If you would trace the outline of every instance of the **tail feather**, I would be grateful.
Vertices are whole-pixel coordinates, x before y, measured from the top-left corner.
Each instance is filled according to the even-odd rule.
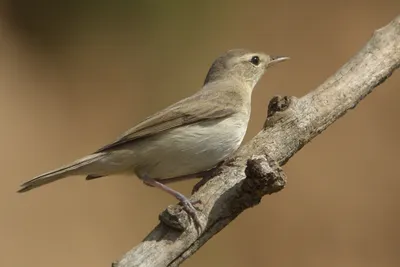
[[[87,174],[88,172],[87,168],[93,163],[104,157],[106,153],[97,153],[85,157],[78,160],[68,165],[62,167],[58,169],[45,173],[33,178],[33,179],[26,182],[21,185],[21,189],[16,192],[20,193],[25,192],[40,186],[47,184],[72,175]]]

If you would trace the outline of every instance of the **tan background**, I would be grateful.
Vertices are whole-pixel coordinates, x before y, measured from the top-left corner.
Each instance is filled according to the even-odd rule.
[[[107,266],[140,241],[156,225],[159,211],[176,200],[163,193],[145,186],[134,177],[113,177],[87,182],[81,177],[66,179],[23,195],[14,193],[21,182],[91,152],[111,140],[146,116],[192,93],[200,87],[210,64],[217,55],[226,50],[241,47],[269,53],[292,56],[292,60],[268,72],[257,87],[253,99],[253,114],[246,140],[257,133],[264,121],[268,100],[275,94],[301,96],[321,83],[364,45],[374,30],[392,20],[400,12],[400,0],[340,1],[207,1],[160,1],[147,4],[143,1],[104,1],[95,5],[78,1],[21,1],[9,0],[0,3],[0,153],[1,175],[0,200],[0,266],[59,267]],[[327,266],[400,266],[400,173],[399,164],[400,110],[399,99],[400,74],[396,73],[356,108],[302,150],[285,167],[289,180],[287,188],[278,194],[265,198],[259,206],[247,211],[208,243],[183,266]],[[176,189],[189,194],[194,181],[174,185]]]

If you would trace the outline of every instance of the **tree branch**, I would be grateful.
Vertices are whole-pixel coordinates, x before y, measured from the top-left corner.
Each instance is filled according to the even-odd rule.
[[[160,215],[160,223],[141,243],[125,254],[121,260],[113,264],[114,267],[122,267],[177,266],[193,254],[214,235],[220,231],[244,210],[259,203],[262,196],[279,191],[285,186],[285,176],[280,167],[286,163],[295,153],[349,110],[353,108],[376,87],[385,81],[400,65],[400,15],[386,26],[376,31],[364,48],[315,90],[298,99],[293,97],[275,97],[270,101],[267,119],[263,130],[244,146],[231,158],[218,167],[209,180],[203,181],[202,186],[192,195],[191,200],[201,200],[203,206],[198,214],[202,226],[201,230],[196,229],[186,213],[182,211],[179,205],[172,205]]]

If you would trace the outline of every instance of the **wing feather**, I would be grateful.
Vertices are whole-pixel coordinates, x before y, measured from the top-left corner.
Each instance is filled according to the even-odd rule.
[[[109,150],[137,139],[147,137],[178,127],[198,122],[204,120],[209,120],[223,118],[231,115],[241,110],[243,102],[242,94],[235,88],[236,84],[231,82],[224,84],[219,83],[217,89],[215,84],[211,84],[207,86],[193,95],[180,101],[149,117],[137,125],[126,132],[119,138],[115,141],[103,147],[95,152],[101,152]]]

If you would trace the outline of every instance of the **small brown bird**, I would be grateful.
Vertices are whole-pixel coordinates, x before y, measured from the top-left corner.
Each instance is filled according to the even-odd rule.
[[[197,93],[170,106],[146,119],[125,133],[115,141],[103,147],[91,154],[62,167],[40,175],[23,184],[19,192],[24,192],[69,176],[78,175],[87,175],[87,180],[98,178],[119,173],[134,173],[147,184],[161,189],[176,197],[193,217],[196,212],[192,204],[185,196],[165,185],[166,183],[189,177],[198,177],[200,173],[211,169],[238,149],[246,132],[250,116],[251,106],[251,96],[253,89],[268,67],[288,59],[288,57],[276,56],[271,56],[261,53],[255,53],[242,49],[236,49],[227,52],[216,59],[209,70],[203,86]]]

